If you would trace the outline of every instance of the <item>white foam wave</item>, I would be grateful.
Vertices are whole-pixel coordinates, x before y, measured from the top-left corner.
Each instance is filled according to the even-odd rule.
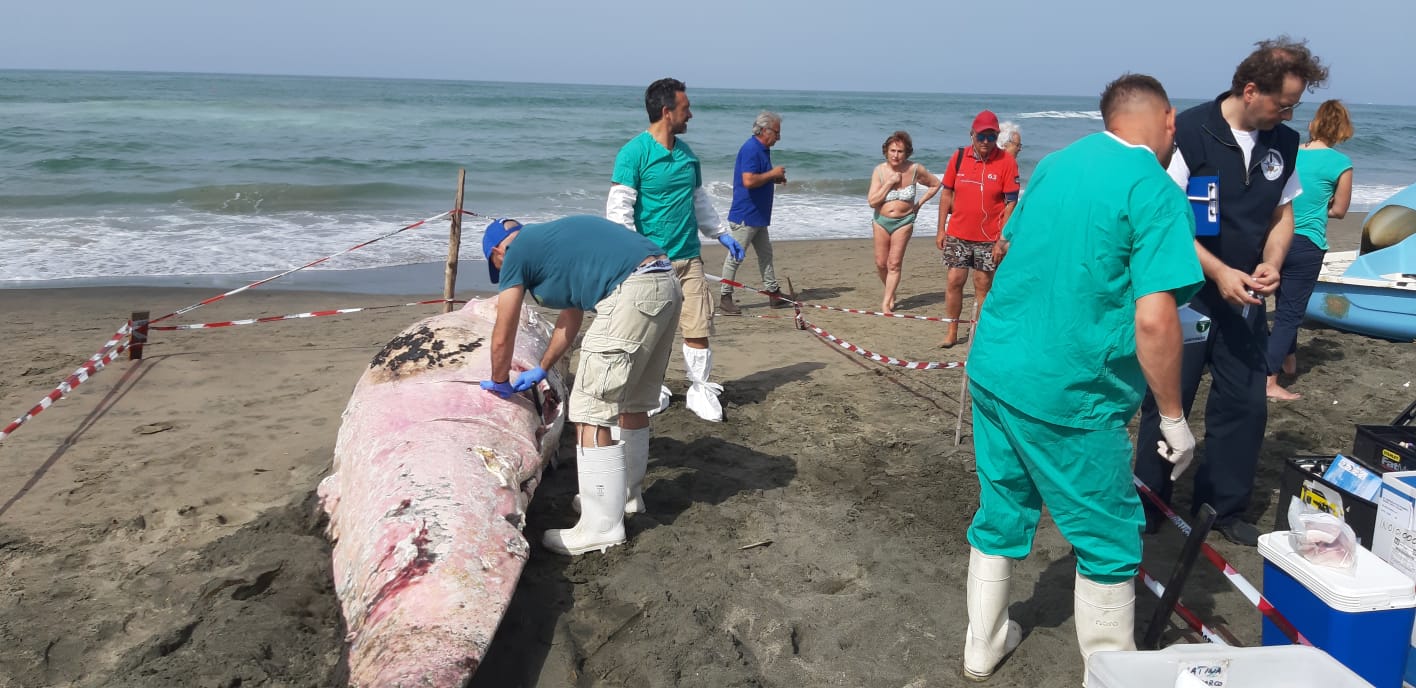
[[[1361,212],[1366,212],[1389,198],[1406,187],[1382,184],[1364,185],[1353,184],[1351,210]]]
[[[1073,119],[1102,120],[1101,111],[1049,111],[1027,112],[1018,114],[1016,118],[1023,119]]]

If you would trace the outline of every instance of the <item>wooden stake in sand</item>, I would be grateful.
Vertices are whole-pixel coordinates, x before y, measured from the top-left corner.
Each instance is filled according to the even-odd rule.
[[[460,248],[462,214],[465,184],[465,168],[459,170],[458,187],[455,198],[454,208],[451,218],[448,255],[445,272],[445,279],[443,295],[445,300],[444,307],[444,313],[451,312],[454,307],[453,301],[455,293],[455,286]]]
[[[148,338],[150,311],[131,312],[131,320],[133,324],[129,349],[129,360],[141,360],[143,356],[143,347]]]

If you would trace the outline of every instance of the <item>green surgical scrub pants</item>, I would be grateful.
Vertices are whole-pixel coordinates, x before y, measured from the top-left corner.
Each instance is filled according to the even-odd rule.
[[[1026,415],[971,382],[977,473],[980,484],[980,506],[967,533],[971,545],[986,554],[1022,560],[1030,553],[1044,502],[1061,532],[1076,550],[1078,573],[1100,584],[1116,584],[1135,577],[1141,557],[1142,508],[1132,482],[1130,441],[1125,428],[1081,429],[1051,424]]]

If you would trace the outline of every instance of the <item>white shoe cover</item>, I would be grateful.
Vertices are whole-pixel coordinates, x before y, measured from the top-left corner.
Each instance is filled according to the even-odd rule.
[[[702,419],[712,422],[720,422],[723,418],[722,408],[717,396],[723,391],[723,386],[708,381],[712,368],[712,349],[696,349],[683,345],[683,351],[687,376],[690,383],[686,396],[686,406]]]
[[[671,391],[665,386],[661,386],[659,398],[659,407],[648,412],[649,417],[666,410],[670,406],[672,397]]]

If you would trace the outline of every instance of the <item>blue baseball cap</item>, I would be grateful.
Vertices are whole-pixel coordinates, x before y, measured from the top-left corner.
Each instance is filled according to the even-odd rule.
[[[492,264],[491,259],[493,250],[504,241],[507,237],[521,229],[522,225],[519,221],[508,218],[497,218],[486,227],[483,238],[483,252],[487,262],[490,281],[494,284],[498,284],[500,270]],[[505,226],[509,223],[515,225],[509,229]]]

